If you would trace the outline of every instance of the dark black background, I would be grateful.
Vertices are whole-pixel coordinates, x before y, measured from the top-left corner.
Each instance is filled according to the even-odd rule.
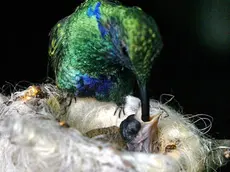
[[[209,134],[213,137],[218,138],[226,138],[230,139],[230,39],[230,1],[226,0],[151,0],[123,0],[123,4],[140,6],[145,12],[153,16],[158,24],[164,43],[164,47],[160,55],[156,60],[153,68],[150,87],[152,97],[158,99],[162,93],[173,94],[183,110],[175,103],[171,103],[176,109],[181,110],[185,113],[203,113],[211,115],[214,119],[212,128]],[[57,21],[73,12],[76,7],[81,1],[77,0],[60,1],[50,0],[48,1],[30,1],[26,2],[18,1],[16,2],[8,1],[8,9],[6,15],[7,41],[7,57],[2,56],[1,79],[1,86],[9,82],[13,84],[24,81],[35,83],[43,82],[47,76],[47,67],[49,31]]]

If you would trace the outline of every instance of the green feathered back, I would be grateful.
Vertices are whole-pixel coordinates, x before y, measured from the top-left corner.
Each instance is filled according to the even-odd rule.
[[[58,22],[51,31],[49,53],[52,65],[55,72],[57,86],[62,89],[75,93],[80,96],[92,96],[104,100],[110,100],[118,102],[125,95],[132,93],[134,83],[137,78],[144,82],[148,79],[154,57],[158,54],[162,46],[160,35],[154,20],[143,12],[140,8],[134,7],[126,7],[121,5],[118,1],[98,0],[87,0],[78,7],[72,14]]]

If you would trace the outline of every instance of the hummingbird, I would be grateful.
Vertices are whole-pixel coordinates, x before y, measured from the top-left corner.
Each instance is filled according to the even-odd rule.
[[[135,116],[136,115],[131,115],[126,118],[126,119],[122,121],[119,127],[115,126],[94,129],[84,133],[84,136],[100,141],[107,143],[110,143],[117,148],[121,150],[126,150],[135,152],[156,153],[159,151],[159,147],[158,128],[158,124],[160,120],[162,113],[159,113],[152,116],[151,117],[150,121],[146,122],[137,120]]]
[[[163,46],[161,36],[157,25],[155,21],[151,16],[147,14],[139,7],[131,7],[122,5],[119,1],[111,0],[86,0],[78,6],[73,13],[57,22],[50,32],[49,51],[50,60],[55,76],[55,81],[58,88],[79,97],[93,97],[100,101],[112,101],[118,104],[122,104],[124,96],[133,95],[135,84],[139,89],[142,111],[142,121],[149,121],[149,99],[147,89],[147,83],[150,77],[153,61],[159,54]]]

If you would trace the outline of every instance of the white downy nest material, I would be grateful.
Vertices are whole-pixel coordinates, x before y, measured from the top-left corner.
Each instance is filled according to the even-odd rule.
[[[34,96],[32,87],[22,91],[13,93],[9,98],[0,94],[0,172],[75,172],[79,171],[114,172],[151,172],[193,172],[210,171],[226,164],[229,153],[229,142],[219,141],[205,137],[205,131],[197,129],[190,119],[197,117],[199,121],[207,119],[206,115],[183,116],[171,108],[154,100],[150,101],[150,114],[153,115],[163,110],[164,114],[161,118],[158,125],[159,129],[159,141],[160,145],[159,152],[155,154],[135,152],[121,151],[117,149],[112,145],[108,143],[104,143],[84,137],[81,133],[84,133],[92,129],[112,126],[114,125],[119,126],[120,122],[125,119],[128,115],[135,114],[140,120],[140,103],[139,99],[130,96],[126,97],[125,116],[121,110],[121,118],[113,114],[117,107],[114,103],[100,102],[93,99],[79,99],[75,100],[68,97],[66,93],[61,92],[54,86],[50,84],[40,85],[41,96]],[[58,121],[63,120],[68,123],[71,127],[63,127]],[[206,131],[211,126],[205,126]],[[170,152],[166,150],[173,147]],[[32,93],[27,90],[32,90]]]

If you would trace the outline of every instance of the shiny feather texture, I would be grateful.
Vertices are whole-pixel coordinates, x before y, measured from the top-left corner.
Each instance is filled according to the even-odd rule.
[[[49,55],[55,74],[57,86],[62,89],[81,97],[95,97],[99,100],[121,102],[122,98],[128,94],[132,94],[134,85],[137,80],[143,86],[149,78],[152,64],[154,59],[160,51],[162,47],[161,37],[154,19],[146,14],[139,7],[126,7],[117,1],[107,0],[88,0],[83,3],[70,15],[59,21],[54,27],[51,32],[50,37]]]

